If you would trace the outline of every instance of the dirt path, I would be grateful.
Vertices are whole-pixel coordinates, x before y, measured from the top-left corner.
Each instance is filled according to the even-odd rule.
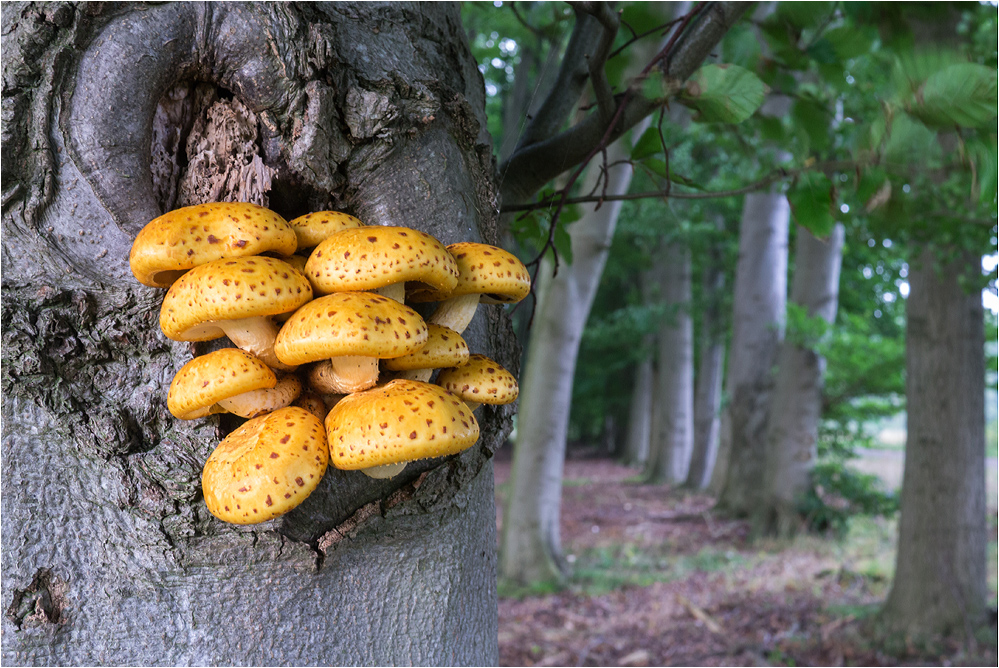
[[[848,554],[834,541],[809,538],[786,544],[747,541],[748,524],[713,516],[710,497],[634,483],[635,471],[604,460],[571,460],[566,463],[562,513],[562,542],[575,571],[571,585],[556,593],[501,591],[499,637],[501,666],[558,665],[646,666],[651,665],[887,665],[968,662],[972,665],[996,665],[995,645],[969,657],[961,647],[940,645],[935,654],[909,654],[904,646],[891,656],[864,638],[860,620],[877,609],[887,590],[887,578],[857,553]],[[496,461],[497,505],[502,508],[510,462]],[[875,544],[894,540],[894,524],[874,525]]]

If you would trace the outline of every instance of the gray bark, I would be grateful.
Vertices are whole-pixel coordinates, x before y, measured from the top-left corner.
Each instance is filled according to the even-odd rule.
[[[725,347],[720,326],[719,300],[724,286],[724,274],[718,249],[714,248],[709,255],[708,263],[704,270],[702,295],[705,303],[700,333],[701,357],[697,375],[694,400],[694,439],[690,465],[685,485],[698,490],[704,489],[708,486],[717,456],[720,427],[720,413]]]
[[[127,258],[133,235],[169,200],[206,183],[187,176],[200,169],[223,199],[242,193],[290,217],[321,206],[337,206],[372,224],[416,225],[447,243],[469,239],[495,243],[497,206],[481,79],[465,43],[456,5],[434,4],[4,4],[3,214],[2,659],[7,665],[106,664],[427,664],[492,664],[497,662],[494,513],[490,457],[509,429],[512,409],[488,409],[481,418],[481,443],[457,457],[420,463],[388,482],[331,469],[306,503],[281,518],[247,528],[223,524],[207,513],[200,495],[200,468],[232,423],[215,417],[189,424],[174,421],[166,409],[166,390],[176,369],[207,346],[170,343],[158,330],[157,313],[163,292],[140,286],[129,273]],[[197,104],[180,103],[207,81],[249,127],[250,162],[210,167],[209,152],[177,158],[207,137]],[[508,320],[492,308],[479,315],[466,335],[471,345],[515,369],[517,352]]]
[[[644,466],[648,459],[650,445],[654,371],[652,358],[646,358],[639,363],[636,370],[629,412],[624,461],[626,465],[634,467]],[[649,348],[653,343],[649,342]]]
[[[980,258],[971,254],[937,271],[934,252],[926,251],[910,265],[906,349],[907,436],[895,578],[882,615],[891,626],[913,635],[959,632],[971,633],[984,618],[988,591],[986,580],[986,513],[984,409],[985,375],[983,309],[980,293],[961,287],[961,272],[979,272]]]
[[[693,345],[693,324],[690,312],[691,300],[691,262],[689,246],[682,239],[668,244],[657,260],[661,274],[661,294],[669,314],[669,321],[658,330],[658,360],[653,411],[656,415],[645,476],[650,483],[683,483],[686,478],[693,446],[693,404],[694,382]]]
[[[819,424],[821,415],[825,359],[813,349],[785,339],[780,349],[776,382],[768,425],[766,461],[766,504],[756,511],[756,531],[788,536],[797,532],[801,523],[800,502],[811,486],[811,472],[816,462]],[[845,230],[842,224],[836,224],[828,240],[819,240],[804,228],[798,228],[795,253],[795,265],[790,301],[806,309],[809,316],[822,318],[828,323],[834,323],[838,304],[838,289]]]
[[[728,372],[729,403],[722,424],[722,437],[716,469],[724,462],[728,465],[718,473],[724,483],[719,500],[720,507],[736,515],[746,515],[762,501],[768,411],[774,383],[773,371],[783,333],[786,298],[787,250],[789,206],[783,194],[761,193],[746,196],[742,216],[734,292],[733,329]]]

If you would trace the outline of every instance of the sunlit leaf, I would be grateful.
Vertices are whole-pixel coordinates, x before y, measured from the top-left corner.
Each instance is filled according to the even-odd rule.
[[[796,222],[807,229],[818,238],[828,238],[836,221],[832,212],[833,198],[833,185],[825,174],[818,172],[806,172],[799,177],[789,190],[787,195],[792,214]]]
[[[955,125],[966,127],[994,127],[997,114],[997,74],[994,69],[971,63],[962,63],[949,66],[929,77],[916,93],[916,103],[909,106],[909,112],[931,127],[951,127]]]
[[[744,68],[733,65],[712,65],[701,67],[689,80],[679,101],[696,112],[694,120],[701,122],[739,123],[753,114],[762,103],[768,89],[757,76]]]

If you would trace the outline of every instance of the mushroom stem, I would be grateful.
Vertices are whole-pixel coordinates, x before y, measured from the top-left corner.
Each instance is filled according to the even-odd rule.
[[[480,294],[471,294],[450,298],[439,303],[437,308],[426,322],[447,327],[460,334],[467,328],[475,313],[480,300]]]
[[[270,317],[262,316],[257,316],[239,319],[215,321],[213,324],[217,325],[236,346],[245,351],[252,353],[271,368],[286,371],[294,371],[298,366],[284,364],[277,357],[274,351],[274,342],[279,329],[275,322]]]
[[[280,379],[275,387],[268,389],[264,388],[246,392],[218,401],[217,404],[229,412],[244,418],[253,418],[290,405],[299,395],[302,389],[301,383],[295,376],[289,375]]]
[[[429,382],[434,370],[435,369],[415,369],[409,370],[400,371],[395,374],[395,378],[419,381],[424,382]]]
[[[361,469],[362,473],[372,478],[379,479],[384,479],[391,478],[400,473],[405,467],[408,462],[399,462],[395,463],[382,465]]]
[[[374,357],[356,356],[341,356],[325,360],[317,364],[309,374],[309,381],[313,388],[323,394],[349,394],[371,388],[378,382],[378,359]]]
[[[405,285],[404,281],[399,283],[395,283],[373,290],[373,292],[396,301],[400,303],[404,303],[405,297]]]

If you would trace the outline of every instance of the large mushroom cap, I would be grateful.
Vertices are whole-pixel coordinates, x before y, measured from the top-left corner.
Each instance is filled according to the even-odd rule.
[[[511,373],[488,357],[478,354],[474,354],[469,357],[468,363],[461,367],[444,369],[438,376],[437,384],[466,401],[478,404],[486,403],[496,405],[511,403],[516,400],[519,394],[519,387],[516,379]]]
[[[315,247],[334,233],[347,229],[363,227],[364,223],[355,217],[348,214],[334,211],[321,211],[309,213],[292,220],[289,223],[296,235],[298,244],[298,250]]]
[[[315,248],[306,266],[306,274],[318,293],[375,290],[393,284],[414,281],[425,283],[438,290],[447,291],[452,289],[458,280],[458,273],[454,259],[437,239],[421,231],[399,227],[368,226],[363,228],[347,229],[333,234]]]
[[[206,504],[210,512],[223,521],[238,524],[254,524],[275,518],[291,510],[303,502],[316,487],[324,474],[328,463],[328,449],[323,423],[314,415],[301,407],[287,407],[249,421],[228,435],[208,459],[202,475],[202,484]]]
[[[184,365],[173,378],[168,394],[168,409],[178,419],[193,419],[207,415],[217,402],[250,391],[274,388],[277,383],[277,376],[268,366],[254,356],[236,348],[225,348],[195,358]]]
[[[344,397],[327,415],[325,422],[333,466],[341,469],[356,470],[457,453],[473,445],[479,436],[478,424],[471,412],[461,400],[437,386],[411,380],[393,380],[385,385]]]
[[[449,245],[447,249],[455,259],[458,270],[458,281],[452,290],[414,290],[406,297],[415,302],[440,301],[451,298],[478,294],[483,303],[514,303],[524,298],[530,292],[530,275],[525,266],[518,258],[506,250],[490,245],[471,242],[462,242]]]
[[[271,251],[284,255],[291,255],[295,251],[297,243],[294,231],[281,216],[265,208],[253,204],[236,202],[202,204],[174,210],[151,221],[137,235],[130,252],[130,266],[135,277],[144,285],[166,288],[184,273],[195,267],[220,258],[249,256]]]
[[[402,356],[419,349],[427,342],[427,327],[423,320],[414,310],[391,299],[372,293],[346,292],[333,294],[315,299],[299,309],[282,327],[275,342],[275,351],[279,359],[286,364],[302,364],[334,357],[357,356],[376,358],[388,358]]]
[[[204,341],[219,338],[225,334],[215,322],[276,315],[293,311],[312,298],[311,286],[302,274],[283,261],[267,257],[247,257],[216,260],[192,269],[174,283],[165,297],[161,308],[160,321],[162,330],[168,338],[181,341]]]
[[[391,359],[386,359],[383,364],[384,368],[393,371],[402,371],[428,369],[435,369],[461,366],[467,362],[469,357],[469,348],[463,337],[449,328],[434,324],[428,324],[428,339],[426,344],[418,350],[407,355]]]

